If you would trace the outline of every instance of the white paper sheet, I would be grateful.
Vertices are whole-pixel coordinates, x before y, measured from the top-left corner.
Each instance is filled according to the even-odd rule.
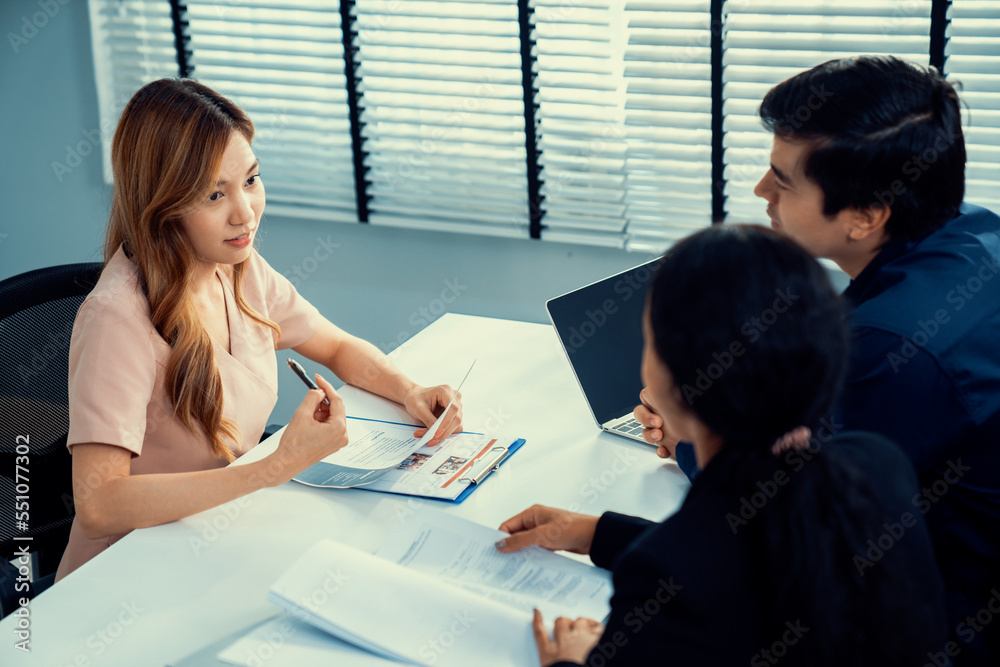
[[[419,664],[448,667],[529,665],[538,661],[529,614],[494,602],[348,546],[325,539],[309,550],[270,588],[269,600],[318,627],[363,646],[377,646],[384,656],[399,656]]]
[[[354,667],[382,667],[401,664],[349,644],[286,613],[267,621],[227,647],[216,656],[219,661],[242,667],[302,667],[306,665],[350,665]]]
[[[612,588],[610,573],[535,546],[512,554],[503,554],[495,550],[494,543],[507,534],[431,508],[426,508],[389,533],[375,555],[526,612],[538,607],[550,624],[557,616],[588,617],[602,622],[609,613]]]

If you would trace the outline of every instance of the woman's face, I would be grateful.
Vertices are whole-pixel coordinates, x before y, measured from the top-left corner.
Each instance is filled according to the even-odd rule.
[[[681,441],[689,442],[694,445],[696,461],[699,467],[704,468],[722,446],[721,438],[702,423],[683,399],[682,389],[676,385],[669,369],[656,352],[652,329],[647,308],[643,316],[643,326],[644,348],[641,373],[646,399],[653,411],[661,417],[667,430]]]
[[[250,256],[255,233],[259,225],[265,204],[264,187],[257,172],[258,162],[246,138],[238,132],[234,132],[225,150],[216,183],[203,202],[181,219],[181,224],[199,256],[205,263],[232,265],[242,262]]]
[[[683,441],[694,442],[695,426],[698,420],[683,401],[680,388],[676,386],[671,373],[656,351],[652,329],[647,308],[643,315],[643,328],[644,348],[641,371],[641,375],[647,399],[656,414],[660,415],[673,434]]]

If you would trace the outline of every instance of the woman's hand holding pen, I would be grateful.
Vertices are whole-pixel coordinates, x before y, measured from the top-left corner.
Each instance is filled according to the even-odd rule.
[[[455,393],[449,385],[440,385],[432,387],[417,386],[408,393],[403,402],[404,407],[409,415],[423,423],[425,427],[416,430],[413,436],[418,438],[423,436],[434,423],[448,405]],[[459,393],[449,409],[448,414],[442,422],[429,444],[436,445],[449,436],[462,431],[462,415],[461,394]]]
[[[344,447],[348,442],[344,403],[331,384],[317,374],[315,378],[320,389],[310,390],[291,418],[282,436],[277,449],[264,460],[272,485],[284,483],[306,468]]]

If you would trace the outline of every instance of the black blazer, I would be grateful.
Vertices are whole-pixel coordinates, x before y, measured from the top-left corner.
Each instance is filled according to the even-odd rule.
[[[757,543],[754,531],[737,522],[743,496],[726,485],[724,451],[697,477],[679,510],[661,524],[609,512],[600,518],[590,554],[595,564],[613,571],[614,594],[605,632],[586,663],[595,667],[610,665],[733,665],[768,666],[780,663],[811,630],[800,619],[789,618],[782,627],[769,623],[761,612],[770,594],[761,579],[767,550]],[[912,502],[919,489],[911,464],[895,445],[875,434],[847,433],[822,446],[823,454],[843,458],[869,477],[887,523],[898,522],[907,511],[917,520],[873,566],[903,568],[919,584],[917,598],[909,601],[929,653],[943,649],[946,635],[943,607],[943,587],[923,518]]]

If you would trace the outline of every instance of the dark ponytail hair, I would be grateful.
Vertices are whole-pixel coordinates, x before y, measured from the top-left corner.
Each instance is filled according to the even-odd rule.
[[[708,228],[681,241],[667,252],[650,286],[648,309],[655,351],[670,372],[689,410],[723,440],[723,448],[712,461],[728,485],[746,498],[781,471],[789,478],[759,515],[743,528],[762,563],[760,589],[765,630],[780,638],[787,622],[799,621],[811,630],[783,659],[783,664],[816,666],[920,664],[922,642],[912,640],[922,630],[908,606],[910,582],[888,565],[861,574],[853,561],[882,530],[882,512],[871,487],[857,469],[829,456],[815,436],[808,450],[775,455],[770,452],[776,438],[802,424],[817,432],[824,417],[829,415],[841,386],[847,361],[849,336],[844,307],[822,267],[797,244],[764,227],[727,224]]]

